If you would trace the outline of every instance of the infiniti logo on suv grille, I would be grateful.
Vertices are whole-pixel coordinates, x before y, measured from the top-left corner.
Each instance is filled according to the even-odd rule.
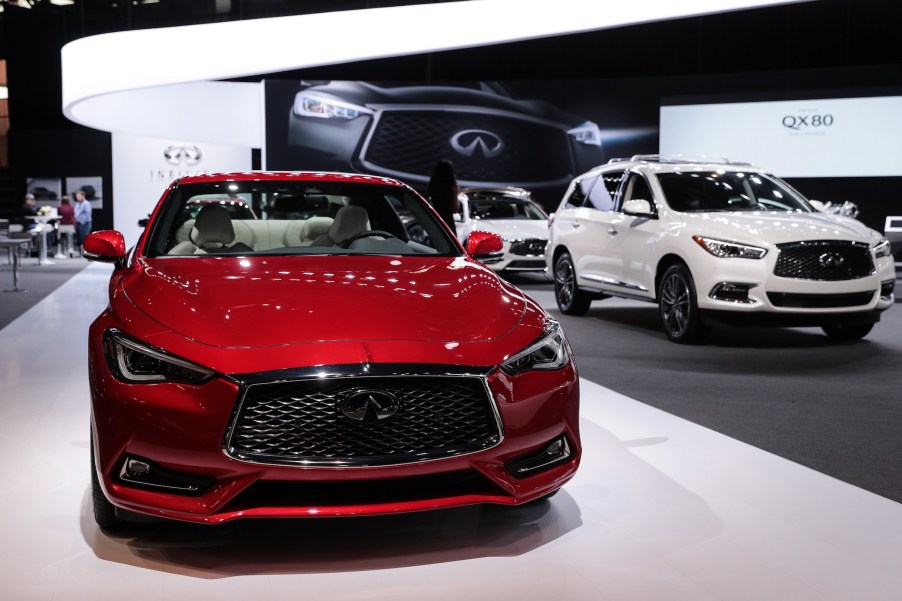
[[[400,408],[400,399],[393,394],[379,390],[353,390],[341,396],[338,402],[338,408],[341,414],[352,420],[366,422],[374,422],[386,419],[394,415]]]
[[[498,135],[486,130],[472,129],[468,129],[456,133],[450,139],[450,143],[453,149],[458,153],[467,157],[473,156],[478,149],[484,158],[491,158],[497,156],[504,150],[504,143]]]
[[[836,252],[827,252],[820,255],[818,259],[820,265],[826,268],[840,267],[844,264],[845,260],[843,256]]]

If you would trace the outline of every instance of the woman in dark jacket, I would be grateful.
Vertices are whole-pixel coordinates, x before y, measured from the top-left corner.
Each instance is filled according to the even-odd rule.
[[[459,189],[453,164],[450,160],[444,159],[437,164],[428,184],[428,192],[432,205],[451,230],[456,236],[455,223],[453,215],[460,210],[458,198]]]

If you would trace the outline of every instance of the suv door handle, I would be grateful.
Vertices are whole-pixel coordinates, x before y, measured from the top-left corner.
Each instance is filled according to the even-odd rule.
[[[580,228],[582,224],[576,221],[574,221],[572,222],[571,223],[571,227],[575,229]]]
[[[614,236],[618,235],[618,231],[612,226],[609,226],[607,233],[612,236]]]

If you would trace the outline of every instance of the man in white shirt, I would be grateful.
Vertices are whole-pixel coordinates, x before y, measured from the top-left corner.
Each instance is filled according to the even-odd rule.
[[[91,230],[92,224],[92,206],[85,198],[85,193],[81,190],[75,191],[75,211],[76,231],[75,238],[76,246],[80,249],[86,237]]]

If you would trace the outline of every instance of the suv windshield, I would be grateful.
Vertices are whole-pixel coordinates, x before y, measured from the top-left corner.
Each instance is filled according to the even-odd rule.
[[[528,201],[517,199],[506,199],[497,198],[489,200],[471,200],[469,204],[470,216],[474,219],[485,219],[489,220],[496,219],[543,220],[548,218],[537,206]]]
[[[814,210],[800,194],[783,182],[771,176],[758,173],[716,170],[710,171],[677,172],[656,174],[664,193],[668,205],[674,210],[684,212],[740,211],[811,212]]]
[[[146,252],[147,256],[262,255],[342,254],[425,255],[457,256],[460,251],[424,202],[411,191],[399,186],[351,182],[315,182],[295,180],[273,180],[269,181],[226,181],[177,185],[172,188],[152,229]],[[412,239],[408,229],[413,222],[425,235]],[[236,199],[235,205],[210,200],[224,198]],[[234,210],[236,206],[247,208],[246,212]]]

